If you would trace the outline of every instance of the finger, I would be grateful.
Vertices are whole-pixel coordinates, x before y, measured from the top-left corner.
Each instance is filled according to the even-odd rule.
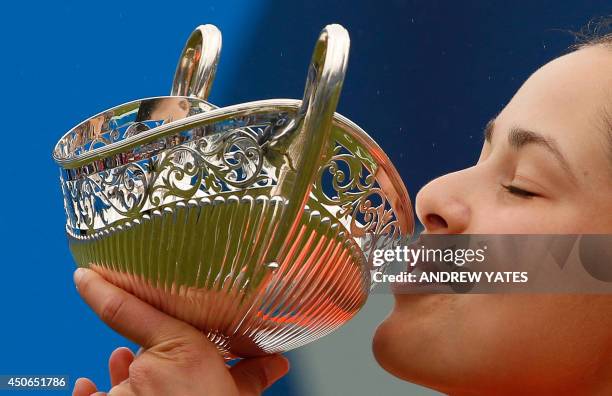
[[[113,351],[109,359],[109,370],[111,383],[111,387],[118,385],[129,377],[129,369],[130,365],[134,360],[134,355],[130,349],[124,347],[118,348]]]
[[[126,381],[112,387],[108,393],[108,396],[134,396],[135,394],[132,390],[132,389],[128,381]]]
[[[116,331],[145,348],[149,348],[169,340],[176,339],[177,335],[202,339],[201,334],[194,328],[161,312],[143,301],[108,282],[95,272],[84,268],[78,268],[74,274],[74,280],[80,295],[99,317],[108,325]],[[215,350],[211,343],[211,351]]]
[[[97,388],[93,382],[87,378],[78,378],[75,383],[73,391],[71,396],[89,396],[96,392]]]
[[[242,360],[229,370],[239,390],[240,395],[260,395],[262,391],[278,380],[288,372],[289,368],[289,361],[281,355],[274,355],[262,357]]]

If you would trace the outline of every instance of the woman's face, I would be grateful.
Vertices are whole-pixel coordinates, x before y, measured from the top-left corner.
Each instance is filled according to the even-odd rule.
[[[612,49],[599,45],[585,48],[559,58],[541,68],[529,78],[499,115],[487,125],[486,138],[478,163],[472,167],[440,177],[424,187],[416,197],[417,214],[427,233],[469,233],[473,234],[514,233],[530,234],[612,233]],[[604,386],[600,378],[606,378],[612,387],[612,296],[576,295],[424,295],[395,295],[395,307],[389,316],[379,327],[374,338],[374,353],[380,364],[395,376],[455,395],[578,394],[597,391],[594,386]]]

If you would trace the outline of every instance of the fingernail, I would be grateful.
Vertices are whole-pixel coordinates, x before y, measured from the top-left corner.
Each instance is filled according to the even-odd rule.
[[[277,380],[283,376],[288,372],[289,368],[289,362],[286,358],[281,355],[275,355],[270,357],[264,366],[264,370],[266,371],[266,377],[273,382]]]
[[[78,289],[78,285],[80,281],[85,273],[85,269],[83,268],[77,268],[74,273],[73,276],[74,282]]]

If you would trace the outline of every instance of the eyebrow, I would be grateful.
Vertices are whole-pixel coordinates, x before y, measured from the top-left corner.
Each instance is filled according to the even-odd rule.
[[[517,150],[531,144],[539,146],[545,149],[554,156],[559,164],[570,178],[575,183],[577,180],[566,158],[560,150],[555,140],[547,137],[537,132],[518,127],[513,127],[508,134],[508,142],[511,147]],[[491,143],[494,130],[494,118],[487,123],[484,132],[484,137],[487,142]]]

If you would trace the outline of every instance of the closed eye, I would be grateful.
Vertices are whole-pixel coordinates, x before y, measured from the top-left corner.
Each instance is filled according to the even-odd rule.
[[[522,189],[512,185],[502,185],[503,188],[510,194],[518,196],[522,198],[531,198],[539,196],[538,194]]]

